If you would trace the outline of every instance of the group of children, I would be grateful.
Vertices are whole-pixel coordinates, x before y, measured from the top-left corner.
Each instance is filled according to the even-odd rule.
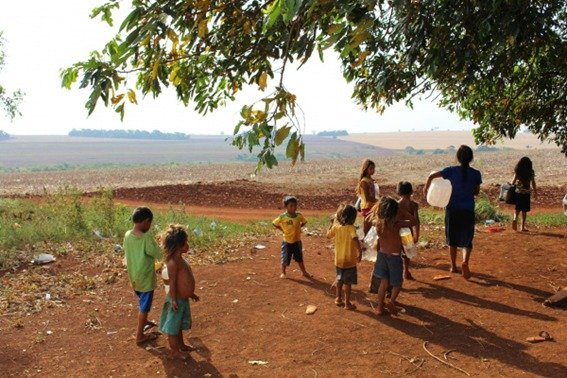
[[[336,293],[335,304],[348,310],[355,310],[356,306],[351,301],[352,285],[358,284],[357,265],[361,260],[364,247],[355,226],[359,210],[364,218],[363,235],[375,226],[378,239],[372,248],[378,253],[372,274],[369,292],[378,294],[378,315],[390,314],[397,315],[396,301],[404,279],[413,280],[410,270],[410,259],[404,256],[400,228],[410,228],[414,243],[418,242],[420,235],[419,206],[412,198],[413,190],[410,182],[400,182],[397,187],[398,199],[383,195],[379,201],[372,177],[376,165],[370,160],[364,160],[357,192],[361,200],[360,210],[349,204],[341,204],[332,218],[327,234],[327,238],[334,238],[335,250]],[[188,252],[188,236],[185,227],[171,224],[162,236],[162,247],[166,254],[165,258],[168,280],[164,283],[170,287],[163,306],[159,324],[160,331],[168,336],[172,357],[184,359],[192,348],[184,343],[182,332],[191,328],[191,313],[189,300],[200,301],[195,292],[195,281],[191,268],[182,255]],[[129,279],[139,300],[139,310],[136,343],[142,344],[155,339],[155,335],[143,333],[157,325],[147,319],[151,308],[156,282],[154,263],[162,258],[162,253],[156,241],[149,233],[153,219],[152,211],[145,207],[135,209],[132,218],[135,227],[125,234],[124,245]],[[312,278],[305,268],[301,237],[302,229],[307,222],[304,216],[298,212],[298,199],[290,195],[282,200],[286,211],[272,221],[273,226],[284,234],[281,249],[281,278],[286,279],[286,271],[292,259],[296,261],[305,277]],[[535,191],[535,175],[530,161],[526,157],[516,166],[514,182],[518,187],[518,201],[513,225],[516,229],[518,214],[523,214],[522,230],[525,226],[525,214],[529,209],[531,185]],[[389,293],[389,301],[385,300]]]
[[[179,225],[170,225],[161,238],[163,251],[165,252],[165,268],[168,273],[168,280],[164,283],[169,286],[169,292],[166,296],[159,322],[160,331],[167,335],[172,358],[187,359],[186,353],[193,349],[184,343],[182,332],[191,328],[191,313],[189,299],[196,301],[200,299],[195,293],[195,281],[191,268],[182,255],[188,252],[188,235],[184,227]],[[156,338],[156,334],[144,333],[157,325],[148,320],[148,315],[151,310],[156,282],[155,262],[162,258],[162,252],[155,239],[148,232],[153,221],[153,215],[150,209],[146,207],[139,207],[133,211],[132,220],[134,225],[132,230],[126,232],[124,239],[124,246],[126,262],[130,283],[139,300],[136,342],[141,345]]]
[[[363,163],[358,192],[362,200],[361,209],[364,221],[363,233],[366,234],[372,226],[376,227],[378,240],[374,248],[378,253],[371,280],[370,291],[378,294],[378,314],[383,315],[386,309],[393,315],[397,315],[396,299],[401,289],[403,279],[413,279],[409,269],[410,261],[403,253],[400,229],[406,227],[411,228],[415,244],[418,240],[420,232],[419,205],[412,200],[413,188],[410,182],[400,182],[397,189],[399,200],[386,196],[377,201],[372,178],[375,168],[374,162],[367,160]],[[336,289],[335,304],[348,310],[355,310],[356,306],[350,301],[352,285],[358,284],[357,265],[362,260],[363,245],[355,226],[358,214],[357,208],[349,204],[341,204],[333,217],[327,233],[327,238],[334,238],[335,249]],[[307,223],[302,214],[297,211],[298,200],[290,195],[283,200],[286,211],[273,221],[274,227],[282,231],[284,239],[281,250],[282,278],[286,278],[286,268],[290,265],[292,258],[297,262],[304,276],[312,277],[306,270],[303,258],[301,238],[301,228]],[[390,291],[390,300],[386,302],[386,291]],[[375,284],[379,279],[379,286]]]

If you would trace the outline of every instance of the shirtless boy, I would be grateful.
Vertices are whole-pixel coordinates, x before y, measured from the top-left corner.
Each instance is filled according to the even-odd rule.
[[[195,280],[191,268],[181,255],[188,252],[188,235],[184,227],[179,225],[170,225],[165,234],[163,241],[163,245],[166,255],[166,266],[168,273],[168,283],[170,288],[163,307],[160,319],[160,329],[164,334],[168,335],[168,340],[171,350],[171,358],[186,360],[188,356],[184,353],[194,350],[184,343],[182,331],[190,329],[192,324],[191,313],[189,302],[189,298],[196,302],[200,299],[195,293]]]
[[[417,244],[420,236],[419,206],[412,198],[413,191],[412,184],[406,181],[398,183],[397,192],[400,197],[398,201],[399,205],[399,212],[398,219],[413,219],[417,222],[415,224],[411,229],[414,243]],[[404,255],[402,255],[404,264],[404,279],[410,280],[414,280],[414,279],[409,270],[410,264],[410,259]]]

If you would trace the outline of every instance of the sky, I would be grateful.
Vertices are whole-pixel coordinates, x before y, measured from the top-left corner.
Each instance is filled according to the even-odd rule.
[[[0,30],[4,30],[6,65],[0,75],[0,81],[8,90],[21,88],[26,94],[21,110],[23,115],[12,122],[0,115],[0,129],[14,135],[28,135],[67,134],[72,128],[160,130],[166,132],[182,132],[190,134],[230,134],[238,120],[241,106],[260,100],[264,94],[253,87],[241,91],[235,102],[204,116],[178,102],[172,89],[166,90],[156,101],[150,96],[135,106],[128,107],[124,121],[110,108],[104,108],[100,102],[92,116],[88,117],[84,107],[88,94],[88,90],[80,90],[76,87],[71,91],[61,88],[59,74],[61,69],[88,57],[90,51],[101,49],[115,32],[102,21],[89,19],[90,11],[105,0],[2,0],[0,16]],[[351,98],[352,89],[342,77],[338,59],[330,52],[322,63],[315,56],[298,71],[288,67],[284,84],[288,90],[297,95],[298,102],[306,114],[306,133],[328,130],[346,129],[351,133],[367,132],[424,131],[436,128],[443,130],[471,129],[472,123],[460,121],[457,116],[428,101],[417,102],[412,110],[399,103],[387,109],[383,115],[360,109]],[[119,25],[126,8],[115,16],[115,24]]]

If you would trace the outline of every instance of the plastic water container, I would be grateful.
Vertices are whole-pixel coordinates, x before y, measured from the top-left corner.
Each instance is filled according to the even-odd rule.
[[[564,213],[567,217],[567,194],[566,194],[562,202],[563,204]]]
[[[446,180],[442,178],[436,178],[432,180],[432,181],[427,194],[427,201],[431,206],[436,207],[443,208],[447,206],[449,202],[451,196],[452,190],[452,186],[449,180]]]
[[[373,226],[364,238],[363,243],[364,241],[365,249],[362,255],[362,260],[368,261],[375,262],[377,258],[377,252],[375,248],[375,244],[378,238],[376,227]]]
[[[375,198],[378,198],[380,195],[380,189],[378,184],[376,183],[374,183],[375,194]]]
[[[413,240],[413,236],[410,229],[408,228],[401,228],[400,231],[400,235],[402,243],[403,248],[406,256],[411,259],[415,258],[417,255],[417,249],[415,245]]]
[[[170,281],[169,280],[168,272],[167,267],[164,267],[162,270],[161,274],[162,280],[163,278],[164,284],[165,294],[168,295],[170,287],[169,286],[166,282]]]

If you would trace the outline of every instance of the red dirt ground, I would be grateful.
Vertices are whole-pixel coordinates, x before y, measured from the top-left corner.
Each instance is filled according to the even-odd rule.
[[[427,340],[429,350],[443,360],[443,352],[453,350],[448,361],[475,376],[534,376],[567,377],[567,334],[565,309],[544,308],[540,303],[558,287],[567,286],[567,231],[556,229],[521,235],[510,231],[494,234],[478,233],[471,263],[474,276],[469,283],[457,275],[446,281],[432,281],[435,275],[447,273],[447,251],[436,249],[422,250],[415,263],[414,274],[418,281],[406,282],[399,300],[407,312],[396,318],[376,316],[367,298],[375,299],[366,293],[372,264],[363,261],[359,270],[359,284],[353,292],[358,311],[350,312],[334,306],[330,288],[334,278],[333,254],[328,241],[318,236],[304,237],[306,266],[316,277],[311,281],[302,278],[293,265],[288,280],[279,280],[279,237],[273,236],[258,240],[269,248],[253,253],[247,247],[240,250],[243,260],[226,264],[194,267],[201,302],[192,305],[194,328],[185,338],[199,348],[187,363],[167,359],[166,338],[162,336],[149,348],[138,348],[132,339],[136,313],[136,302],[123,273],[116,283],[85,295],[68,299],[65,304],[22,319],[20,330],[13,326],[14,318],[0,317],[3,345],[0,349],[0,366],[3,376],[151,376],[189,377],[218,376],[304,376],[309,377],[402,375],[407,376],[465,376],[430,357],[421,346]],[[56,273],[76,269],[92,275],[92,268],[68,255],[49,267],[33,267]],[[549,332],[556,341],[529,345],[524,338],[537,335],[542,330]],[[151,317],[158,319],[164,295],[161,284],[157,290]],[[84,323],[95,315],[100,320],[101,330],[88,330]],[[319,308],[313,316],[305,315],[306,305],[315,305]],[[440,238],[440,231],[428,229],[423,235]],[[268,361],[267,366],[251,366],[250,360]],[[35,343],[38,334],[46,335],[43,343]]]
[[[227,182],[215,183],[200,183],[188,185],[172,185],[138,188],[123,188],[114,190],[114,195],[117,200],[125,200],[140,203],[183,204],[195,207],[199,210],[203,210],[207,208],[224,208],[253,209],[262,213],[262,209],[281,209],[283,196],[294,194],[299,197],[301,210],[325,210],[334,209],[342,202],[354,202],[356,198],[354,187],[327,187],[319,189],[306,188],[299,193],[287,193],[281,187],[245,180]],[[539,195],[537,200],[533,201],[534,207],[547,208],[560,208],[561,200],[567,191],[567,185],[562,186],[549,186],[538,188]],[[496,185],[487,185],[482,187],[492,200],[496,201],[500,188]],[[422,192],[423,188],[421,185],[415,188],[414,199],[425,206],[425,200]],[[395,195],[396,188],[392,185],[385,185],[380,188],[382,195]]]

